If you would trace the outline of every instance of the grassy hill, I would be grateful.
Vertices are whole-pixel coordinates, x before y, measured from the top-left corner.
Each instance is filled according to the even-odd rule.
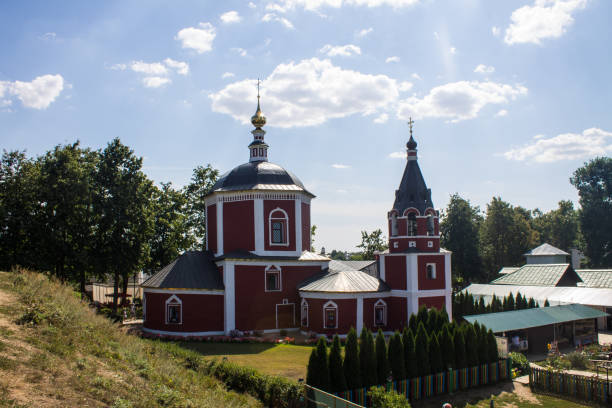
[[[97,314],[86,305],[72,289],[49,279],[41,274],[21,270],[17,272],[0,272],[0,406],[15,407],[27,406],[36,407],[104,407],[261,407],[262,403],[249,395],[228,391],[223,383],[199,370],[190,369],[190,353],[171,343],[146,340],[124,333],[120,326]]]

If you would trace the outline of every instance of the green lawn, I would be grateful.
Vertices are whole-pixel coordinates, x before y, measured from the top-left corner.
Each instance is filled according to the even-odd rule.
[[[311,346],[256,343],[201,343],[181,342],[180,345],[185,348],[197,351],[203,355],[209,357],[220,358],[227,357],[227,359],[238,364],[252,367],[263,373],[282,376],[296,380],[306,377],[306,369],[312,348]]]

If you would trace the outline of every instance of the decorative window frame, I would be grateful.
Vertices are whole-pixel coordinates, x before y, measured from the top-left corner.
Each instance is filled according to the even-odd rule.
[[[265,268],[264,279],[264,288],[265,292],[281,292],[282,290],[282,272],[281,267],[279,267],[275,265],[270,265]],[[277,274],[278,278],[278,289],[268,289],[268,274]]]
[[[338,307],[336,303],[330,300],[324,304],[323,307],[323,328],[326,329],[337,329],[338,327],[339,315]],[[328,327],[327,324],[327,313],[325,313],[329,310],[334,310],[335,314],[335,327]]]
[[[290,246],[289,233],[289,218],[287,212],[278,206],[277,208],[271,210],[268,216],[269,237],[269,246]],[[273,230],[272,228],[273,220],[276,221],[278,220],[283,221],[285,242],[277,243],[273,242]],[[282,212],[284,216],[283,218],[279,217],[273,217],[273,214],[278,211]]]
[[[300,306],[301,315],[300,316],[300,322],[301,326],[305,327],[309,327],[309,305],[306,299],[302,299]],[[304,319],[306,322],[305,326],[304,323]]]
[[[426,279],[430,280],[434,280],[437,279],[436,263],[427,263],[426,266]],[[429,274],[428,269],[431,265],[432,269],[432,273],[433,277],[430,277]]]
[[[165,302],[165,324],[177,325],[181,325],[183,323],[182,318],[183,314],[182,301],[177,295],[172,295],[172,296],[168,298]],[[170,322],[169,319],[169,308],[170,306],[174,306],[176,305],[180,306],[179,307],[179,322]]]
[[[379,299],[374,305],[373,314],[374,312],[374,319],[373,321],[375,326],[386,326],[387,324],[387,312],[388,310],[386,302],[383,301],[385,300]],[[383,309],[383,323],[381,324],[376,322],[376,310],[382,307]]]

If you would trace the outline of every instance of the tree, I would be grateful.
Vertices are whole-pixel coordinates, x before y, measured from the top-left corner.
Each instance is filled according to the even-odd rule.
[[[318,385],[313,385],[321,390],[328,391],[330,388],[330,375],[329,371],[328,362],[327,343],[325,338],[321,337],[317,342],[316,351],[316,371],[317,375],[316,384]]]
[[[510,311],[515,310],[516,306],[514,296],[512,292],[507,296],[507,309],[504,310]]]
[[[343,369],[346,380],[346,384],[350,390],[356,389],[362,386],[360,367],[359,353],[357,337],[355,329],[351,327],[347,335]]]
[[[429,351],[431,372],[432,374],[441,373],[444,369],[444,365],[441,352],[440,344],[436,333],[432,333],[430,337]]]
[[[417,357],[417,370],[419,376],[425,376],[431,374],[431,369],[429,357],[429,337],[426,331],[423,323],[419,323],[415,340],[415,349]]]
[[[319,375],[317,364],[318,360],[317,355],[317,347],[313,347],[310,355],[307,367],[307,371],[306,382],[307,384],[318,388]]]
[[[377,364],[374,343],[373,337],[371,331],[364,327],[361,332],[360,339],[359,355],[360,361],[360,369],[362,381],[362,386],[369,388],[373,385],[377,385]]]
[[[429,314],[428,309],[425,305],[421,305],[418,310],[416,319],[417,327],[417,331],[418,329],[418,325],[422,322],[426,329],[427,327],[428,320]]]
[[[442,330],[439,339],[440,346],[443,363],[443,368],[456,368],[455,355],[455,346],[453,337],[450,331],[450,325],[446,324]]]
[[[479,230],[482,223],[483,219],[477,206],[473,207],[468,200],[463,199],[458,193],[451,195],[447,208],[442,215],[442,220],[440,224],[441,244],[443,247],[453,252],[452,272],[454,281],[460,281],[460,285],[465,286],[472,282],[478,282],[483,278],[482,262],[479,250]]]
[[[533,297],[529,298],[528,304],[528,308],[534,308],[536,307],[536,303]]]
[[[373,387],[368,390],[368,394],[371,400],[371,408],[410,408],[411,406],[409,402],[403,394],[399,393],[393,390],[388,393],[384,387]]]
[[[417,358],[415,350],[415,344],[413,332],[410,328],[404,328],[402,339],[402,343],[404,348],[405,370],[406,374],[406,378],[414,378],[418,376],[417,367]]]
[[[402,343],[402,339],[400,334],[397,330],[391,338],[390,338],[388,350],[388,359],[390,366],[392,376],[394,380],[402,380],[406,378],[404,348]]]
[[[579,226],[579,212],[575,210],[572,202],[568,200],[563,200],[558,202],[558,208],[554,210],[544,213],[537,209],[532,212],[533,216],[532,223],[533,228],[538,232],[542,243],[546,242],[565,251],[569,251],[572,247],[583,247],[582,239]]]
[[[413,314],[410,315],[409,322],[409,327],[413,334],[416,333],[416,332],[418,328],[418,320],[417,315],[413,313]]]
[[[489,362],[489,347],[487,334],[486,327],[482,326],[477,333],[478,339],[478,356],[479,364],[484,364]]]
[[[330,392],[339,392],[347,390],[347,386],[343,369],[340,341],[338,336],[336,334],[333,339],[332,345],[329,356],[329,364],[330,386]]]
[[[311,245],[310,250],[311,252],[315,252],[314,241],[315,243],[315,238],[317,227],[316,225],[312,225],[310,231],[310,243]]]
[[[191,235],[195,237],[195,242],[193,248],[202,250],[206,249],[206,210],[205,199],[217,180],[219,175],[219,171],[215,169],[209,164],[205,166],[197,166],[193,171],[190,183],[185,188],[184,193],[187,199],[187,210],[188,224],[191,230]]]
[[[329,255],[330,258],[334,260],[346,260],[346,256],[345,252],[336,250],[334,248]]]
[[[464,330],[458,329],[455,333],[453,339],[454,340],[455,356],[456,368],[464,368],[468,367],[466,347],[465,345]]]
[[[384,335],[381,329],[379,329],[375,341],[376,354],[377,366],[377,380],[379,384],[385,384],[390,372],[389,368],[389,364],[387,356],[387,348]]]
[[[544,307],[550,307],[550,304],[547,298],[546,300],[545,298]]]
[[[585,253],[591,267],[608,267],[612,265],[612,217],[612,157],[598,157],[586,163],[575,171],[570,181],[578,191],[581,208],[580,217],[580,225],[586,246]]]
[[[382,229],[378,229],[369,234],[368,235],[367,231],[361,231],[362,237],[362,241],[357,247],[362,249],[362,259],[367,260],[374,259],[374,252],[379,251],[383,251],[388,248],[388,247],[382,234]]]
[[[488,360],[490,363],[497,362],[499,359],[497,343],[496,338],[491,329],[487,332],[488,354]]]
[[[464,335],[466,354],[466,358],[468,366],[471,367],[477,366],[479,364],[478,343],[479,341],[475,329],[474,325],[468,324],[464,326]]]

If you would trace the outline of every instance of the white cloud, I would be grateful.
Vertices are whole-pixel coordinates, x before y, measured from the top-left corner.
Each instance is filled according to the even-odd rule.
[[[495,117],[503,117],[507,116],[508,112],[506,109],[500,109],[495,115]]]
[[[475,73],[479,73],[488,74],[493,73],[495,70],[496,69],[492,66],[488,66],[483,64],[479,64],[474,70]]]
[[[457,52],[457,51],[456,47],[450,47],[449,52],[452,54],[456,54]]]
[[[157,88],[168,84],[171,83],[171,79],[163,77],[153,76],[151,77],[146,77],[142,79],[143,85],[148,88]]]
[[[167,75],[167,69],[162,63],[158,62],[150,63],[146,63],[142,61],[134,61],[130,64],[130,68],[135,72],[143,73],[149,75]]]
[[[351,167],[350,165],[340,164],[333,164],[330,166],[336,169],[347,169]]]
[[[46,41],[50,41],[55,40],[57,36],[55,32],[48,32],[44,34],[39,38]]]
[[[238,53],[241,57],[246,57],[247,55],[247,51],[245,49],[237,47],[233,47],[235,48],[231,48],[231,51]]]
[[[405,92],[410,90],[411,88],[412,90],[413,85],[412,83],[407,81],[404,81],[399,84],[398,89],[401,92]]]
[[[352,44],[348,44],[343,46],[334,46],[327,44],[320,49],[320,52],[325,54],[330,57],[339,56],[343,56],[348,57],[354,55],[360,55],[361,51],[360,47]]]
[[[265,80],[262,92],[262,105],[270,126],[287,127],[319,125],[333,118],[340,118],[355,114],[372,114],[390,107],[397,101],[399,94],[397,81],[385,75],[370,75],[336,66],[328,59],[323,60],[312,58],[295,63],[279,64]],[[210,94],[213,111],[228,114],[247,125],[254,109],[256,98],[256,80],[243,80],[232,83],[215,93]]]
[[[572,13],[586,6],[587,0],[536,0],[532,6],[527,5],[513,11],[511,18],[511,23],[506,30],[504,40],[507,44],[528,43],[541,44],[541,39],[552,38],[557,38],[564,34],[573,23]]]
[[[242,18],[237,11],[229,11],[225,13],[223,13],[220,17],[220,18],[222,22],[228,24],[241,22]]]
[[[396,56],[393,56],[386,58],[385,62],[388,63],[395,63],[400,61],[400,57]]]
[[[512,85],[496,83],[488,81],[484,82],[474,81],[460,81],[439,86],[430,90],[429,94],[421,98],[414,96],[399,102],[398,117],[406,119],[410,116],[414,118],[436,117],[445,118],[455,121],[475,118],[483,107],[490,104],[505,104],[519,96],[527,94],[527,88],[520,85]]]
[[[373,121],[374,123],[381,124],[385,123],[388,121],[389,115],[386,113],[382,113]]]
[[[370,28],[360,30],[360,31],[356,33],[356,36],[360,38],[362,38],[368,35],[372,32],[373,32],[373,28],[372,27],[368,27]]]
[[[413,79],[422,80],[422,79],[418,73],[413,73],[411,76]]]
[[[169,67],[175,69],[178,74],[183,75],[187,75],[189,72],[189,66],[186,62],[176,61],[172,59],[168,58],[167,57],[164,61],[164,63]]]
[[[408,156],[406,156],[406,152],[398,151],[397,152],[393,152],[389,154],[390,159],[391,158],[398,159],[404,159]]]
[[[603,156],[612,153],[612,132],[608,132],[598,128],[591,128],[583,131],[582,134],[572,133],[561,134],[550,138],[546,138],[541,135],[534,137],[534,141],[522,147],[510,150],[502,154],[506,159],[520,161],[534,161],[540,163],[547,163],[564,160],[574,160],[585,159],[601,155]]]
[[[119,70],[123,71],[123,70],[127,69],[127,65],[122,63],[118,63],[120,64],[115,64],[110,67],[110,69],[115,70]]]
[[[421,0],[278,0],[277,3],[271,3],[266,6],[266,9],[281,12],[285,12],[297,8],[302,8],[311,11],[316,11],[324,7],[339,8],[343,6],[363,6],[371,8],[373,7],[388,6],[395,8],[399,8],[411,6],[419,3]]]
[[[235,74],[231,72],[226,72],[222,74],[222,79],[230,78],[235,76]]]
[[[212,44],[216,35],[215,27],[206,21],[205,23],[199,23],[200,28],[192,27],[183,28],[176,35],[175,39],[181,42],[183,48],[193,49],[198,53],[204,53],[212,50]]]
[[[262,21],[265,22],[270,22],[272,21],[279,22],[289,29],[294,29],[294,27],[292,23],[287,19],[279,16],[274,13],[267,13],[262,17]]]
[[[0,81],[0,98],[5,98],[5,96],[16,96],[21,102],[24,107],[42,110],[47,108],[60,94],[64,88],[64,79],[60,74],[52,75],[48,74],[37,77],[30,82],[16,81]],[[0,100],[0,105],[5,106],[13,105],[9,98]]]
[[[498,37],[501,32],[500,28],[496,26],[493,26],[491,29],[493,35]]]
[[[440,36],[439,36],[438,32],[435,32],[434,30],[433,34],[435,39],[438,40],[439,40]]]
[[[255,3],[251,2],[249,2],[248,5],[248,7],[252,9],[256,8],[256,7]]]

